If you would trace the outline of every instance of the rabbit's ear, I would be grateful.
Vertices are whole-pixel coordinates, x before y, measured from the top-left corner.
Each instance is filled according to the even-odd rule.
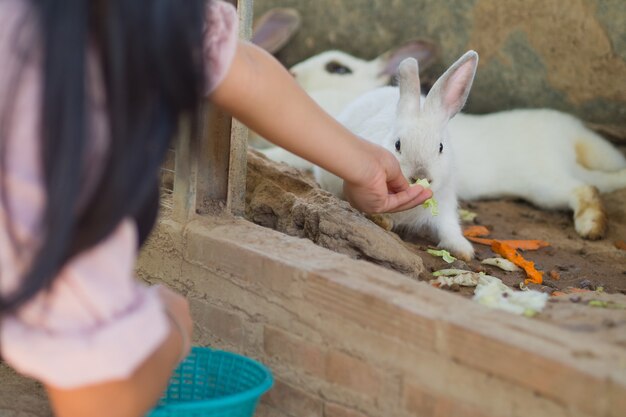
[[[301,23],[301,17],[297,10],[290,8],[275,8],[269,10],[257,20],[255,22],[251,42],[259,46],[272,54],[281,49],[292,37],[299,28]]]
[[[465,103],[472,85],[476,70],[478,61],[478,54],[474,51],[468,51],[451,66],[435,83],[427,96],[424,106],[424,110],[430,112],[443,113],[449,120],[461,110]]]
[[[423,71],[432,65],[438,58],[438,48],[436,43],[432,41],[421,39],[416,39],[410,41],[379,56],[376,60],[380,62],[380,75],[392,76],[396,74],[400,63],[407,58],[415,58],[419,63],[420,70]]]
[[[400,96],[397,109],[398,116],[403,117],[413,117],[419,112],[420,106],[420,96],[421,92],[420,85],[419,68],[418,61],[413,58],[407,58],[401,62],[398,71],[398,76]]]

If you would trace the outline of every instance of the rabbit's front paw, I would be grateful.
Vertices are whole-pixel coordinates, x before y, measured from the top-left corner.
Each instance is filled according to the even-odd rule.
[[[447,250],[453,254],[457,258],[467,262],[474,258],[474,249],[471,243],[466,239],[462,237],[454,240],[445,241],[441,241],[438,246],[443,248]]]

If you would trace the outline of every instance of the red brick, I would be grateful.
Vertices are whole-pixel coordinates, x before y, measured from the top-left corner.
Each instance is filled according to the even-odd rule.
[[[321,399],[317,397],[292,386],[280,380],[276,380],[273,388],[263,397],[262,401],[268,405],[277,409],[293,417],[322,417],[323,407],[323,403]]]
[[[350,409],[335,403],[326,403],[324,410],[324,417],[369,417],[362,413],[352,409]]]
[[[378,397],[381,384],[379,371],[366,362],[338,351],[332,351],[327,355],[326,368],[326,373],[328,381],[344,387],[361,394],[371,397]]]
[[[491,417],[475,407],[457,400],[455,401],[451,396],[434,393],[430,391],[426,388],[409,382],[405,387],[403,395],[405,409],[416,416],[433,417]]]
[[[324,378],[325,368],[325,353],[322,348],[304,339],[288,333],[274,327],[264,326],[264,349],[266,354],[272,357],[275,357],[289,365],[299,368],[310,374]]]

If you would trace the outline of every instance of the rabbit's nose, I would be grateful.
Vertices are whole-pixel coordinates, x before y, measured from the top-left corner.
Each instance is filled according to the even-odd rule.
[[[424,179],[428,180],[429,184],[432,184],[433,181],[432,178],[426,170],[422,168],[416,170],[412,176],[409,179],[410,184],[412,184],[416,183],[419,179]]]
[[[414,176],[409,178],[409,182],[410,184],[414,184],[422,178],[416,177],[418,176]],[[431,186],[433,182],[433,180],[429,178],[428,178],[426,178],[426,179]]]

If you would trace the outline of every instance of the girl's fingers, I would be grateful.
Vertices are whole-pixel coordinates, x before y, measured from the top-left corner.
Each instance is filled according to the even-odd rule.
[[[417,206],[432,197],[432,192],[430,189],[426,189],[420,186],[413,186],[406,190],[388,196],[385,212],[398,212],[407,210]]]

